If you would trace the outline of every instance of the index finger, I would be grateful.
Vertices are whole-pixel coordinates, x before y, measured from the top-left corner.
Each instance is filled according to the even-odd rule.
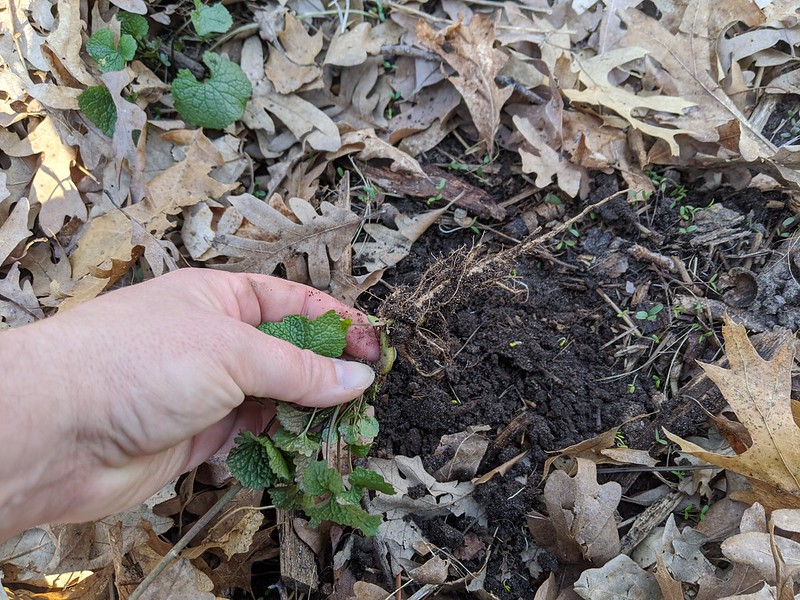
[[[253,274],[242,274],[246,284],[238,290],[237,299],[242,310],[242,319],[255,326],[265,321],[279,321],[286,316],[296,314],[315,318],[331,310],[336,311],[341,317],[351,319],[353,324],[348,332],[346,352],[352,356],[375,362],[380,358],[380,347],[378,339],[367,315],[347,306],[325,293],[305,285],[270,276]],[[258,310],[244,311],[247,305],[253,306],[254,300]]]

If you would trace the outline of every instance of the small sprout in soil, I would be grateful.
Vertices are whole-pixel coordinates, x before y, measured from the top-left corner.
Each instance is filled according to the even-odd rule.
[[[661,377],[656,374],[655,374],[651,376],[651,378],[656,388],[658,391],[661,387],[662,382]],[[656,430],[656,436],[658,436],[658,432]]]
[[[428,206],[430,206],[443,198],[443,193],[439,193],[426,199],[425,204]]]
[[[560,198],[555,194],[551,193],[547,193],[544,198],[544,202],[547,204],[551,204],[555,206],[559,206],[563,204]]]
[[[710,508],[710,504],[704,504],[699,508],[692,504],[690,504],[684,508],[683,516],[686,521],[692,521],[696,523],[705,520],[707,513]]]
[[[657,315],[664,309],[664,304],[658,303],[648,309],[644,310],[637,311],[634,315],[635,318],[639,320],[654,321],[657,319]]]
[[[369,14],[375,16],[382,24],[386,19],[386,13],[383,4],[382,0],[377,0],[373,3],[376,5],[368,10]]]
[[[615,435],[615,446],[618,448],[629,448],[626,441],[625,436],[621,431],[617,431]]]
[[[669,441],[662,438],[659,432],[659,429],[655,429],[654,432],[655,441],[660,444],[665,446],[669,445]]]
[[[567,236],[562,237],[560,241],[556,245],[556,250],[560,251],[566,248],[574,248],[576,245],[576,240],[580,237],[580,233],[578,229],[574,226],[569,227],[567,231],[571,238]]]
[[[712,289],[715,293],[719,293],[720,291],[717,284],[717,281],[719,277],[719,273],[715,273],[709,280],[707,283],[708,287]]]
[[[508,343],[510,348],[514,348],[523,344],[523,342],[518,340],[516,340]]]
[[[636,391],[636,376],[635,376],[633,381],[629,383],[628,382],[627,389],[628,393],[633,395]]]
[[[790,217],[783,220],[780,226],[778,227],[776,232],[778,237],[783,239],[788,238],[791,233],[791,230],[795,228],[799,220],[795,217]]]

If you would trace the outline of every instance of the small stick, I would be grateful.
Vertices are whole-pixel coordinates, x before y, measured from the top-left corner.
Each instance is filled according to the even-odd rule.
[[[139,600],[147,589],[164,570],[168,568],[175,559],[179,557],[179,553],[196,537],[199,532],[207,526],[210,522],[243,488],[242,484],[237,482],[212,506],[170,550],[159,562],[153,570],[146,576],[129,597],[128,600]]]
[[[702,292],[695,284],[687,270],[684,262],[678,256],[669,257],[650,250],[640,245],[636,244],[628,251],[634,258],[647,261],[658,267],[679,275],[681,279],[693,293],[699,296]]]
[[[597,292],[604,301],[616,311],[616,313],[639,337],[644,337],[636,325],[624,311],[620,309],[612,299],[601,289],[597,289]]]

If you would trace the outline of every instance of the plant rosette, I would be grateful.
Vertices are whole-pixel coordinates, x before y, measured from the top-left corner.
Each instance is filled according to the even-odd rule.
[[[227,459],[232,473],[244,486],[255,489],[267,489],[276,508],[304,511],[314,528],[326,520],[360,529],[367,536],[375,535],[382,521],[382,516],[369,514],[361,505],[366,491],[379,491],[386,494],[395,494],[394,488],[379,474],[355,464],[358,459],[366,456],[379,431],[379,424],[367,399],[373,399],[394,361],[395,351],[389,344],[385,328],[380,328],[381,352],[376,381],[362,396],[346,405],[322,409],[304,410],[288,403],[266,400],[275,404],[277,428],[271,424],[260,435],[242,430]],[[290,316],[277,323],[262,323],[259,330],[326,357],[339,357],[344,350],[351,321],[340,317],[332,310],[313,320],[300,316]]]

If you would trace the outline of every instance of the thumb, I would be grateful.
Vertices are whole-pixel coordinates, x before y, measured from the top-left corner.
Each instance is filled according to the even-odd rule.
[[[371,367],[358,362],[324,357],[307,350],[300,349],[288,342],[265,334],[249,325],[240,322],[241,328],[233,336],[233,351],[227,354],[225,366],[228,372],[245,395],[269,398],[290,402],[303,406],[326,407],[353,400],[363,393],[373,382],[375,374]]]

